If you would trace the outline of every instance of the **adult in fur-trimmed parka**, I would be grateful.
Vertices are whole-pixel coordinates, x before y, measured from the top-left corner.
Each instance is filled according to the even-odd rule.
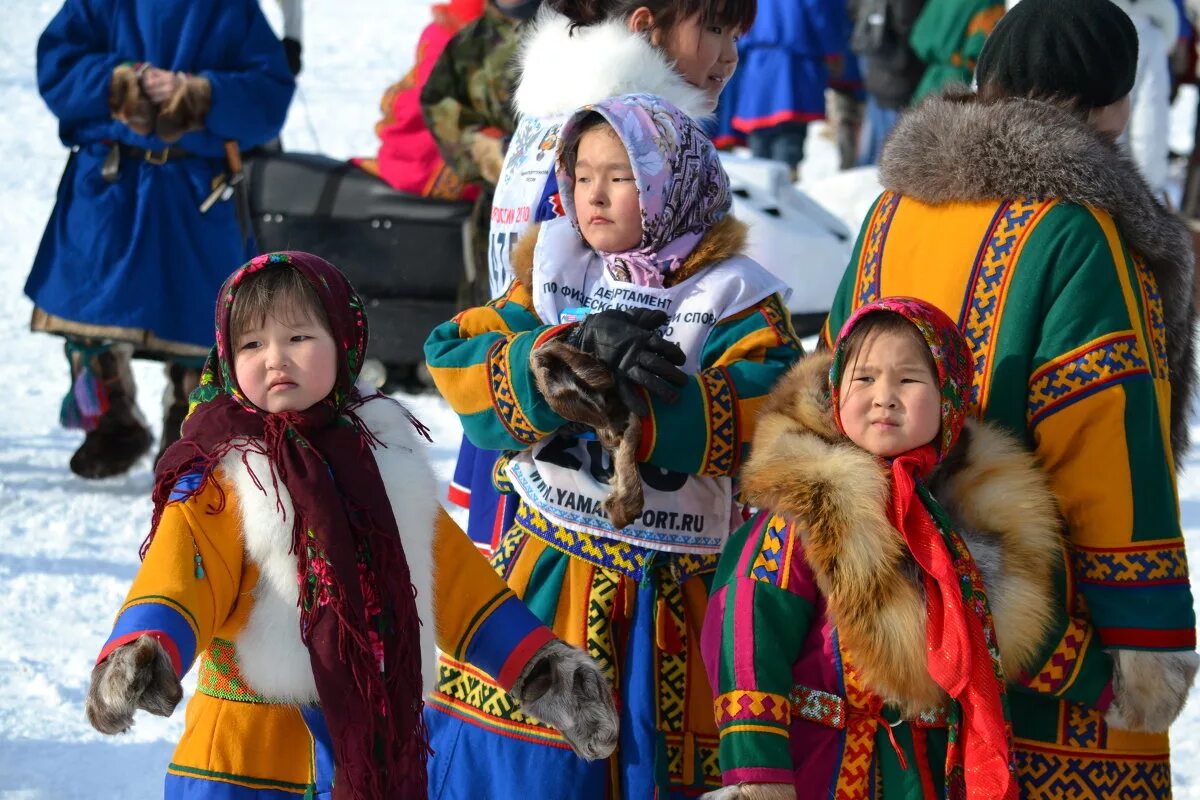
[[[997,69],[998,80],[981,79],[980,96],[959,90],[926,101],[902,119],[883,154],[880,177],[886,189],[867,217],[831,312],[825,339],[860,306],[884,295],[907,294],[932,302],[959,322],[977,363],[973,403],[976,414],[1005,428],[1034,450],[1050,477],[1073,549],[1065,602],[1079,626],[1035,679],[1045,693],[1011,696],[1019,768],[1029,796],[1166,796],[1171,786],[1166,729],[1181,708],[1195,673],[1195,617],[1173,478],[1188,445],[1186,418],[1193,387],[1193,257],[1185,226],[1159,204],[1098,124],[1123,98],[1081,99],[1093,86],[1048,88],[1055,77],[1024,70]],[[1074,665],[1080,655],[1098,646],[1113,655],[1116,687],[1139,682],[1160,687],[1162,706],[1153,714],[1131,718],[1099,696],[1074,692]],[[1005,84],[1005,74],[1033,75],[1034,85],[1015,90]],[[1059,100],[1030,99],[1039,92]]]

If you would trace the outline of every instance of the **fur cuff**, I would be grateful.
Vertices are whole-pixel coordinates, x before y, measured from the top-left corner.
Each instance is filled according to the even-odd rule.
[[[615,706],[611,687],[594,661],[584,652],[557,639],[546,643],[530,660],[514,684],[510,694],[520,702],[523,711],[560,731],[580,757],[589,760],[605,759],[615,750],[619,731],[619,719]]]
[[[212,97],[211,83],[208,79],[200,76],[186,75],[170,99],[160,107],[155,130],[157,136],[167,142],[175,142],[186,133],[203,129],[205,119],[211,107]]]
[[[157,113],[156,108],[142,92],[139,83],[139,70],[133,65],[121,65],[113,69],[110,83],[109,106],[112,117],[126,125],[137,134],[145,136],[153,132]]]
[[[1154,733],[1165,732],[1182,711],[1200,663],[1200,655],[1194,652],[1166,652],[1123,650],[1110,650],[1114,665],[1113,690],[1113,701],[1106,715],[1106,723],[1113,728]]]

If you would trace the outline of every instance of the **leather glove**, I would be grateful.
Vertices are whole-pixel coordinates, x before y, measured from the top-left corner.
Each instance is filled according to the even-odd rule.
[[[589,761],[608,757],[616,748],[619,729],[619,720],[609,683],[594,660],[586,653],[558,639],[547,642],[532,658],[509,693],[521,703],[521,710],[559,730],[579,756]]]
[[[297,76],[302,70],[302,44],[298,39],[284,36],[281,41],[290,72],[293,76]]]
[[[679,388],[687,384],[687,375],[679,368],[687,361],[679,346],[662,338],[656,330],[666,324],[669,318],[664,311],[644,309],[621,310],[610,309],[588,315],[568,337],[568,343],[602,361],[616,376],[621,399],[632,413],[644,416],[648,413],[645,402],[634,387],[639,386],[668,402],[675,402],[679,396]]]
[[[87,718],[94,728],[103,733],[114,734],[123,732],[131,727],[135,710],[141,708],[158,716],[169,716],[183,697],[182,685],[166,652],[156,639],[148,635],[142,635],[131,643],[117,648],[103,661],[94,667],[86,703]]]

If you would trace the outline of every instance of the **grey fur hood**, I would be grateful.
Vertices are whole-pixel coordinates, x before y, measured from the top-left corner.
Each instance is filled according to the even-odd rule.
[[[1191,236],[1184,222],[1157,202],[1130,160],[1107,139],[1059,107],[1043,101],[1015,97],[986,105],[965,89],[954,89],[930,98],[902,117],[883,151],[880,169],[881,182],[887,189],[935,205],[1016,197],[1052,197],[1104,210],[1112,216],[1129,249],[1143,257],[1156,278],[1163,301],[1172,392],[1172,443],[1177,467],[1188,449],[1187,416],[1194,384],[1195,311],[1193,297],[1195,268]]]

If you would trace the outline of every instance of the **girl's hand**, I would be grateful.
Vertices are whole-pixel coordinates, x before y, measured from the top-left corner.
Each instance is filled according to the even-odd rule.
[[[142,74],[140,84],[143,91],[152,102],[160,105],[169,99],[179,87],[183,79],[180,74],[155,67],[150,67]]]
[[[113,734],[124,732],[132,726],[134,712],[139,708],[160,716],[169,716],[183,696],[181,683],[166,652],[158,641],[149,635],[143,635],[132,642],[116,649],[103,661],[94,667],[86,703],[87,717],[92,726],[102,733]]]

